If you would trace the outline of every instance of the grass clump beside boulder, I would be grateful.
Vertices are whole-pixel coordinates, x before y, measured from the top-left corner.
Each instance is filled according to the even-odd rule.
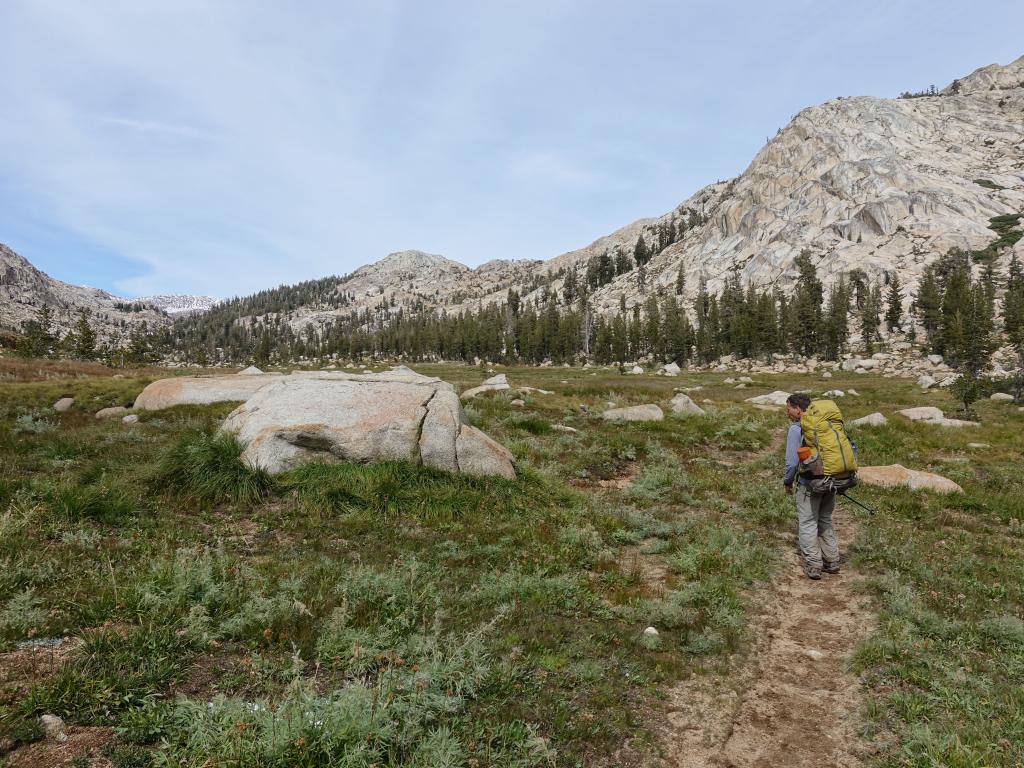
[[[251,504],[266,496],[274,482],[266,472],[246,466],[240,459],[243,449],[231,434],[194,431],[183,436],[162,456],[153,487],[168,489],[203,504],[215,504],[229,501],[239,504]]]

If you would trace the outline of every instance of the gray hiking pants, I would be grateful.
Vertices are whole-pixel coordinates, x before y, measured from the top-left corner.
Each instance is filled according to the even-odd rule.
[[[824,561],[837,564],[840,558],[837,539],[833,528],[832,517],[835,504],[835,493],[817,494],[810,492],[809,488],[798,483],[794,491],[795,495],[799,529],[798,534],[800,552],[808,566],[821,568]]]

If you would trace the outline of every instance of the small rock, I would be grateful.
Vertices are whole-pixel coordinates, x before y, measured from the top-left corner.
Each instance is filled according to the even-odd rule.
[[[815,661],[821,660],[825,655],[823,652],[815,649],[807,649],[804,653],[804,655],[811,659]]]
[[[723,384],[726,384],[731,385],[736,383],[735,379],[731,377],[727,377],[723,382]]]
[[[95,413],[95,418],[99,420],[122,416],[128,413],[128,409],[123,406],[116,406],[102,409]]]
[[[848,396],[859,396],[859,392],[852,388],[848,388],[846,392]]]
[[[51,714],[43,714],[40,718],[40,722],[48,739],[59,742],[63,742],[67,740],[67,736],[65,731],[66,725],[61,717]]]
[[[664,419],[664,413],[659,406],[652,404],[610,409],[601,414],[602,418],[609,421],[628,421],[632,422],[655,421],[660,421]]]
[[[826,371],[822,373],[822,378],[824,379],[828,379],[832,378],[832,373],[828,371]]]
[[[827,398],[840,398],[845,396],[844,390],[834,389],[823,393],[822,397]]]
[[[977,442],[969,442],[966,446],[970,449],[987,449],[991,447],[990,444]]]
[[[631,369],[630,373],[636,375],[643,374],[644,370],[641,366],[636,365]]]
[[[131,425],[135,424],[139,422],[139,416],[136,414],[127,414],[122,419],[122,423],[127,425]]]
[[[747,376],[743,376],[739,378],[739,382],[744,383],[753,383],[753,379]]]
[[[755,405],[761,405],[784,406],[791,393],[778,390],[771,393],[746,399],[746,401]]]
[[[963,493],[962,488],[954,482],[937,474],[927,472],[908,469],[898,464],[883,466],[861,466],[858,470],[857,474],[860,481],[868,485],[887,487],[905,486],[913,490],[927,489],[942,493]]]
[[[1013,395],[1006,393],[998,392],[990,395],[990,400],[1000,402],[1012,402],[1014,399]]]
[[[934,386],[938,382],[934,378],[926,374],[919,377],[917,381],[917,385],[923,389],[928,389]]]
[[[671,398],[670,405],[672,412],[676,414],[685,414],[704,415],[704,411],[697,405],[686,394],[680,393]]]
[[[520,408],[525,407],[526,404],[524,400],[517,398],[518,399],[513,399],[510,403],[511,406]]]
[[[250,366],[245,369],[241,371],[239,371],[237,375],[263,375],[264,371],[255,366]]]
[[[939,408],[932,406],[920,406],[901,410],[897,412],[912,421],[932,421],[944,418],[944,415]]]
[[[875,427],[887,425],[887,420],[885,416],[879,412],[876,412],[854,420],[850,422],[852,426],[870,426]]]
[[[73,397],[63,397],[54,403],[53,410],[57,412],[65,412],[69,410],[75,401]]]
[[[649,626],[644,629],[643,634],[647,636],[657,636],[660,634],[656,628],[652,626]]]
[[[572,427],[560,424],[555,424],[551,428],[555,431],[566,433],[576,433],[579,431]]]
[[[927,357],[928,362],[935,366],[941,365],[943,362],[943,357],[940,355],[934,354]]]

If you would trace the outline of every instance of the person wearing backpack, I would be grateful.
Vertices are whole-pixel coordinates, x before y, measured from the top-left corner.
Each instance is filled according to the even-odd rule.
[[[811,579],[819,580],[822,573],[836,574],[840,572],[838,543],[832,520],[836,493],[856,484],[856,448],[848,438],[839,408],[832,401],[822,400],[812,402],[808,395],[799,393],[788,396],[786,405],[787,415],[792,423],[787,434],[786,467],[783,481],[787,494],[795,495],[799,530],[798,539],[804,573]]]

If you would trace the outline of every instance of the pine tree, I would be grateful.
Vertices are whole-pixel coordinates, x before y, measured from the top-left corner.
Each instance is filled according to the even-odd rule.
[[[808,252],[804,251],[794,260],[799,274],[792,301],[794,306],[796,326],[792,329],[794,334],[794,344],[796,351],[805,356],[812,356],[818,353],[820,341],[819,335],[822,322],[822,308],[824,297],[824,291]]]
[[[1024,271],[1015,254],[1011,258],[1008,270],[1006,288],[1003,301],[1003,329],[1018,358],[1017,372],[1015,378],[1015,397],[1018,403],[1024,395]]]
[[[867,300],[867,294],[869,287],[867,276],[864,271],[858,268],[850,271],[848,275],[848,287],[854,299],[854,307],[858,312],[862,310]]]
[[[942,295],[935,266],[930,264],[924,271],[912,309],[924,328],[927,347],[933,352],[938,352],[942,313]]]
[[[629,254],[617,247],[616,246],[615,269],[617,275],[622,275],[631,271],[633,267]]]
[[[825,322],[825,339],[824,344],[825,358],[837,361],[845,350],[849,335],[848,318],[850,299],[845,280],[840,276],[830,291]]]
[[[898,274],[894,272],[890,281],[887,296],[887,306],[885,314],[885,319],[887,330],[891,333],[899,329],[902,316],[903,294],[903,289]]]
[[[78,360],[93,360],[96,356],[96,334],[90,324],[90,310],[84,308],[80,310],[73,334],[73,344],[72,353]]]
[[[684,294],[686,282],[685,272],[684,267],[680,265],[675,283],[675,293],[678,297]]]
[[[874,350],[874,342],[878,337],[878,331],[881,324],[880,312],[881,306],[881,288],[876,284],[865,292],[865,302],[861,311],[861,330],[865,353],[870,356]]]
[[[645,265],[650,258],[650,253],[641,233],[638,237],[635,245],[633,254],[635,262],[639,266]]]
[[[52,329],[53,317],[48,305],[43,304],[37,312],[35,319],[26,321],[22,325],[22,337],[18,344],[17,349],[20,354],[25,357],[35,358],[52,357],[55,353],[59,339]]]

